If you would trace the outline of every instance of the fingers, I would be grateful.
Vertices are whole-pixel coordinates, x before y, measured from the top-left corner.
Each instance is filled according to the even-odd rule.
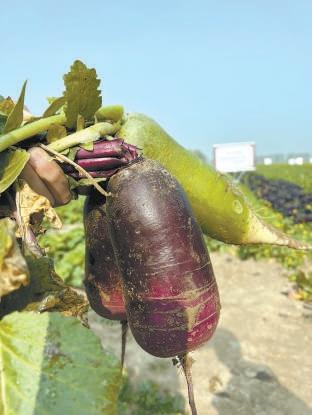
[[[54,200],[52,204],[54,206],[58,206],[63,205],[67,203],[71,200],[71,193],[69,187],[68,181],[60,166],[55,162],[51,158],[45,151],[37,147],[35,147],[29,150],[30,158],[28,163],[39,177],[44,184]]]
[[[23,179],[28,183],[32,190],[36,192],[38,194],[45,196],[50,202],[53,207],[55,204],[55,200],[53,196],[45,184],[40,178],[29,163],[27,163],[19,176]]]

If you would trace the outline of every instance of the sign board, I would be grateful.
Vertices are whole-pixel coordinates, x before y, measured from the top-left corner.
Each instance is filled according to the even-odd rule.
[[[251,142],[240,142],[236,143],[217,144],[213,145],[213,156],[214,166],[219,172],[228,173],[251,171],[255,170],[256,166],[255,159],[255,143]]]

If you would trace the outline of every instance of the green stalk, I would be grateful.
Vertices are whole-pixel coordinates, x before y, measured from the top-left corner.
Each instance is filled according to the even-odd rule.
[[[60,152],[68,148],[78,145],[95,141],[104,136],[114,134],[120,127],[120,123],[116,123],[112,124],[108,122],[100,122],[82,130],[78,131],[63,138],[57,140],[48,145],[47,147],[55,151]]]
[[[37,134],[41,133],[49,129],[52,124],[65,124],[66,120],[66,116],[63,114],[59,114],[45,118],[32,122],[12,131],[7,133],[0,136],[0,152],[1,152],[18,143]]]

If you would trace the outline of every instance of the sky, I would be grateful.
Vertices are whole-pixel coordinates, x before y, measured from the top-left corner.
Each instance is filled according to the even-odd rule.
[[[101,81],[103,104],[122,104],[128,112],[142,112],[154,118],[181,144],[187,148],[200,150],[210,159],[213,144],[220,143],[251,141],[256,143],[257,154],[312,152],[312,0],[192,0],[159,0],[154,2],[143,0],[86,1],[12,0],[0,4],[1,17],[0,30],[1,42],[0,73],[1,77],[0,94],[16,98],[25,79],[27,80],[26,104],[34,114],[41,114],[47,105],[46,97],[62,95],[63,88],[62,75],[67,72],[75,59],[80,59],[89,67],[95,67]]]

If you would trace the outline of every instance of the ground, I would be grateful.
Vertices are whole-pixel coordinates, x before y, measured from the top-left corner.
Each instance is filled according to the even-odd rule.
[[[213,253],[211,257],[220,292],[222,306],[220,322],[215,334],[209,342],[193,353],[193,378],[198,415],[312,415],[312,310],[300,302],[286,295],[288,285],[284,270],[277,262],[248,260],[244,262],[229,254]],[[126,367],[132,381],[150,379],[157,381],[162,388],[184,396],[187,402],[185,381],[180,370],[172,366],[171,359],[159,359],[146,354],[129,335],[126,356]],[[118,323],[108,327],[91,313],[90,320],[92,330],[100,336],[104,347],[112,349],[118,354],[120,345],[120,329]],[[186,414],[190,413],[186,404]]]

